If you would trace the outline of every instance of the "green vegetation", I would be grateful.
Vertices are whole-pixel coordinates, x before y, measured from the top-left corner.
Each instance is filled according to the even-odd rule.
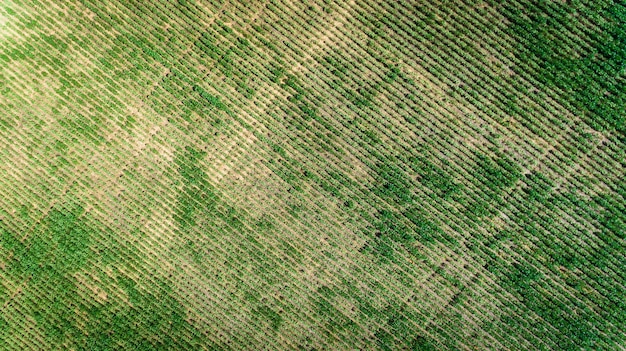
[[[1,242],[3,251],[8,253],[13,259],[6,263],[6,271],[11,279],[24,279],[28,285],[24,288],[22,301],[29,314],[33,316],[38,326],[42,328],[47,342],[53,344],[65,344],[77,349],[92,350],[107,350],[121,347],[142,350],[185,348],[192,347],[188,338],[195,331],[185,320],[183,308],[173,297],[165,281],[152,283],[149,287],[152,291],[139,290],[135,281],[120,274],[114,280],[99,272],[92,272],[100,277],[101,281],[112,284],[104,290],[112,291],[116,288],[128,296],[129,305],[116,301],[106,301],[94,304],[87,302],[81,294],[75,274],[90,270],[94,257],[92,249],[94,240],[104,233],[91,224],[93,220],[80,205],[67,203],[63,207],[53,208],[29,239],[22,240],[14,233],[2,228]],[[23,333],[25,319],[18,322],[8,323],[3,328],[11,328],[13,333]],[[107,248],[122,253],[123,249],[110,242]],[[118,257],[117,264],[122,263]]]
[[[562,90],[562,97],[581,111],[586,112],[590,123],[596,128],[607,128],[626,133],[626,112],[626,5],[618,1],[582,1],[568,2],[531,0],[516,2],[505,2],[503,14],[512,22],[510,30],[518,38],[519,46],[517,56],[531,67],[538,67],[534,72],[535,79],[549,87],[555,86]],[[584,43],[584,36],[575,37],[572,33],[582,33],[590,31],[591,45]]]
[[[0,9],[0,350],[354,350],[615,350],[626,346],[626,174],[624,126],[626,90],[626,4],[613,0],[384,1],[380,0],[237,1],[7,0]]]

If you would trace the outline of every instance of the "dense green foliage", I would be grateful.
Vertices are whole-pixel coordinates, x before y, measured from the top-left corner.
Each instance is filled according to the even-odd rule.
[[[544,340],[554,340],[561,350],[596,349],[599,341],[607,337],[600,331],[612,329],[611,335],[617,335],[619,327],[625,323],[626,305],[621,297],[625,291],[626,264],[625,247],[619,238],[624,229],[624,216],[623,205],[615,202],[621,195],[614,197],[603,196],[591,201],[584,200],[572,193],[564,196],[556,196],[544,186],[541,190],[536,184],[543,183],[541,175],[530,175],[528,194],[528,211],[515,218],[541,250],[528,257],[528,263],[510,263],[494,256],[487,268],[501,280],[501,285],[519,298],[525,309],[516,309],[521,316],[507,316],[503,321],[510,329],[527,328],[535,335]],[[585,234],[580,238],[570,233],[558,234],[561,230],[556,223],[546,222],[546,217],[538,211],[547,211],[552,217],[557,215],[552,211],[561,206],[565,206],[569,212],[591,214],[600,221],[599,231]],[[579,247],[579,240],[587,240],[592,235],[597,237],[594,241],[594,247],[586,251]],[[534,268],[543,265],[558,276],[559,280],[551,279]],[[526,320],[533,313],[546,322],[534,325]],[[508,233],[503,238],[511,238],[521,245],[528,239]],[[560,296],[575,295],[575,302],[564,302]],[[605,223],[608,213],[612,214],[610,224]],[[584,272],[582,276],[575,272]],[[545,233],[555,233],[550,236]],[[500,245],[494,242],[495,247]]]
[[[140,289],[135,281],[116,270],[117,277],[112,280],[100,272],[95,272],[101,281],[111,283],[110,288],[117,287],[128,297],[128,304],[118,301],[106,301],[95,304],[84,299],[75,274],[90,271],[93,263],[93,242],[104,233],[93,224],[93,218],[84,212],[80,205],[69,203],[53,208],[28,239],[22,240],[14,233],[2,228],[1,247],[14,258],[6,264],[11,278],[25,279],[28,284],[24,289],[25,305],[43,330],[47,342],[53,345],[65,345],[80,350],[106,350],[124,348],[139,350],[167,350],[191,347],[190,331],[194,335],[193,327],[186,322],[182,305],[172,295],[172,291],[164,279],[150,282],[148,286]],[[121,267],[121,255],[126,251],[111,241],[106,249],[117,251],[116,267]],[[4,327],[11,328],[13,333],[20,333],[20,324],[8,324]]]
[[[563,98],[581,111],[585,112],[589,120],[596,128],[617,130],[622,133],[626,131],[626,4],[619,1],[579,1],[567,2],[557,1],[532,0],[517,2],[504,2],[504,15],[512,22],[511,29],[518,39],[518,57],[535,72],[535,78],[541,83],[561,89]],[[589,38],[586,42],[583,35],[576,37],[579,33],[585,33]]]

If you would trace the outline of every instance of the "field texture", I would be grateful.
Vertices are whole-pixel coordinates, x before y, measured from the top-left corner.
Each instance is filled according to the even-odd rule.
[[[0,5],[0,350],[626,350],[626,4],[621,0],[303,0],[240,1],[217,0],[1,0]]]

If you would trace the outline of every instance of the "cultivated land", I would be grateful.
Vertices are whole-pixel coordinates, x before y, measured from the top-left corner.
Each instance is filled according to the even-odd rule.
[[[500,350],[613,350],[626,348],[625,138],[626,60],[626,5],[618,0],[540,1],[411,1],[353,0],[264,1],[6,0],[0,3],[0,350],[256,350],[263,349]]]

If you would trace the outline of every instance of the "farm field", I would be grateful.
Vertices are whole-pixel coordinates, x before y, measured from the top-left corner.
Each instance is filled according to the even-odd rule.
[[[626,350],[626,3],[618,0],[396,0],[248,0],[4,0],[0,2],[0,350]]]

